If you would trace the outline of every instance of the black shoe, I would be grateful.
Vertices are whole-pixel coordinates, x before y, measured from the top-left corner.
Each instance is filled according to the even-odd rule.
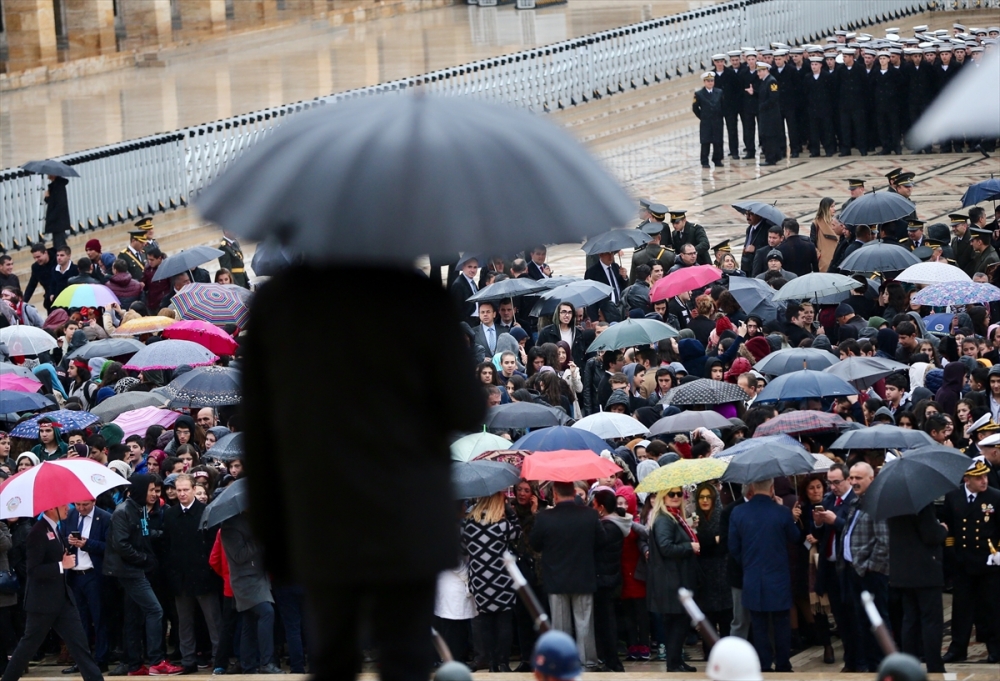
[[[710,168],[710,165],[707,163],[702,163],[701,166],[703,168]]]
[[[759,164],[763,167],[766,166],[776,166],[777,164],[776,162],[772,161],[765,161]]]
[[[869,153],[865,151],[861,151],[860,154],[862,156],[867,156],[868,154]]]
[[[731,159],[736,160],[740,160],[740,156],[737,154],[732,154],[730,157]]]
[[[534,671],[532,667],[527,661],[522,661],[513,671],[516,673],[526,673]]]
[[[835,657],[833,648],[831,644],[826,644],[824,647],[823,664],[835,664]]]
[[[126,663],[122,662],[117,665],[112,671],[108,673],[108,676],[127,676],[129,671],[129,667]]]
[[[62,669],[61,674],[75,674],[79,673],[78,665],[74,664],[69,667]]]
[[[284,674],[285,672],[278,666],[272,662],[266,665],[258,667],[255,673],[262,674]]]
[[[821,154],[820,153],[816,153],[810,152],[809,157],[812,158],[816,158],[821,157]]]
[[[967,654],[962,654],[960,655],[950,651],[942,656],[942,662],[947,664],[948,663],[953,663],[962,662],[967,660]]]
[[[856,669],[847,665],[846,665],[841,669],[840,673],[855,673]]]
[[[752,160],[756,158],[755,154],[747,154],[742,158],[745,160]]]
[[[986,658],[985,663],[992,664],[996,664],[1000,663],[1000,654],[991,654]]]
[[[678,666],[673,668],[669,667],[667,668],[667,672],[685,672],[689,673],[698,671],[697,669],[683,662],[681,662]]]

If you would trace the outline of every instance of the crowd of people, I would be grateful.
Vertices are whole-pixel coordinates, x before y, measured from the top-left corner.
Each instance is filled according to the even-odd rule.
[[[968,27],[955,23],[951,29],[930,30],[927,25],[915,26],[913,37],[903,37],[897,28],[888,28],[884,38],[848,31],[838,31],[824,45],[810,44],[794,47],[776,41],[769,47],[747,47],[712,56],[714,68],[701,76],[705,87],[694,94],[693,111],[700,121],[701,166],[722,166],[726,138],[731,159],[755,159],[759,140],[763,165],[774,165],[787,155],[796,159],[806,149],[811,157],[851,156],[853,148],[861,154],[901,154],[906,132],[952,80],[966,68],[980,68],[985,51],[997,48],[1000,27]],[[940,153],[996,149],[997,139],[968,139],[941,140]],[[744,148],[741,158],[739,140],[741,128]],[[931,146],[913,152],[931,153]]]

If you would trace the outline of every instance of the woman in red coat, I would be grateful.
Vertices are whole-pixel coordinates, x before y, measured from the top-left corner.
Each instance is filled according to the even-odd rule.
[[[622,574],[623,580],[621,598],[624,624],[628,649],[627,660],[650,660],[649,616],[646,604],[646,587],[645,583],[646,557],[648,553],[648,528],[634,521],[629,535],[625,537],[622,553]],[[632,486],[621,486],[616,491],[619,513],[632,518],[637,518],[637,497]]]

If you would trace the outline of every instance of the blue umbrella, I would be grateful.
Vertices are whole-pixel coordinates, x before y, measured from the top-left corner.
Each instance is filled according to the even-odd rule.
[[[1000,288],[986,283],[953,281],[934,284],[915,293],[910,301],[916,304],[937,307],[953,305],[964,305],[978,303],[983,304],[995,301],[1000,301]]]
[[[271,240],[266,240],[258,245],[252,258],[251,266],[256,276],[273,276],[296,262],[295,256],[286,252],[284,248],[276,242]]]
[[[971,185],[962,196],[962,208],[977,204],[983,201],[995,201],[1000,199],[1000,179],[996,178],[990,178],[990,179]]]
[[[37,393],[30,393],[12,390],[0,390],[0,413],[22,412],[27,411],[33,411],[50,407],[55,406],[54,402],[42,395]]]
[[[933,314],[923,318],[924,324],[928,332],[939,334],[949,335],[952,322],[954,318],[954,314],[946,313],[940,313],[938,314]]]
[[[56,423],[63,432],[82,429],[98,421],[99,417],[87,411],[58,410],[37,415],[18,424],[9,434],[13,437],[18,437],[30,439],[38,439],[38,420],[44,417]]]
[[[564,426],[554,426],[537,430],[526,435],[518,440],[511,448],[515,450],[540,451],[573,450],[590,450],[598,454],[605,450],[611,449],[607,442],[596,435],[585,430]]]
[[[839,396],[847,396],[856,395],[858,391],[844,380],[832,374],[820,371],[800,370],[780,376],[767,385],[758,395],[755,402],[759,403]]]

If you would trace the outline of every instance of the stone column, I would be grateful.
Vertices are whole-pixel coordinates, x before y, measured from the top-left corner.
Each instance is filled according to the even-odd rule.
[[[225,0],[178,0],[182,27],[186,31],[205,31],[220,32],[226,30]],[[241,0],[237,0],[234,6],[241,4]]]
[[[170,42],[172,38],[172,33],[170,0],[123,0],[120,4],[120,10],[123,14],[128,39],[152,42],[161,44]]]
[[[7,37],[9,59],[12,65],[23,66],[52,63],[56,60],[56,41],[54,8],[51,0],[4,0],[5,30]]]
[[[79,52],[83,55],[111,53],[116,49],[114,22],[114,11],[113,0],[64,0],[68,39],[71,53]]]
[[[237,0],[234,4],[234,21],[240,25],[260,25],[269,23],[275,21],[278,15],[277,0]]]

